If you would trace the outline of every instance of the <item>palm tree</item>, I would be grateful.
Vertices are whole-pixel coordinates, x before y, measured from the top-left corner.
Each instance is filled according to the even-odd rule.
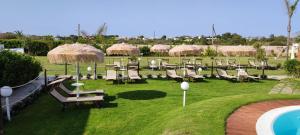
[[[98,29],[95,34],[94,37],[95,35],[96,39],[102,39],[104,35],[105,35],[107,30],[107,26],[106,23],[103,23]],[[80,32],[83,38],[89,38],[89,36],[88,32],[84,31],[86,30],[81,30]]]
[[[105,44],[105,37],[104,37],[107,31],[107,27],[106,23],[105,23],[101,25],[97,31],[95,36],[97,37],[95,38],[99,40],[99,43]]]
[[[17,30],[18,31],[14,31],[14,32],[16,35],[18,39],[20,39],[24,37],[23,31]]]
[[[299,1],[300,0],[295,0],[294,3],[291,3],[290,0],[284,0],[288,13],[288,23],[287,30],[288,34],[287,41],[287,58],[286,58],[288,61],[289,57],[289,51],[291,40],[291,20],[294,13],[296,9],[297,5]]]

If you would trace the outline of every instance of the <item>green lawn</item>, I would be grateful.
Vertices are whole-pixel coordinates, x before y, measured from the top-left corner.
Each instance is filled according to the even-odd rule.
[[[279,99],[287,99],[300,98],[300,96],[282,95],[269,95],[268,92],[279,81],[273,81],[267,80],[256,83],[234,83],[223,80],[206,79],[206,82],[190,83],[187,99],[187,105],[184,109],[182,106],[182,92],[180,89],[180,84],[171,80],[152,80],[148,79],[146,84],[134,84],[112,85],[112,83],[101,80],[92,80],[84,81],[85,85],[84,89],[104,89],[107,94],[103,108],[94,108],[88,105],[77,108],[73,107],[69,108],[64,112],[61,111],[61,105],[55,100],[47,94],[42,94],[38,100],[14,117],[12,121],[6,124],[5,129],[6,134],[11,135],[64,135],[68,134],[75,135],[134,135],[156,135],[160,134],[167,135],[189,135],[193,134],[210,135],[223,135],[225,132],[225,122],[227,117],[237,108],[245,104],[264,100]]]
[[[36,57],[42,64],[45,69],[49,70],[48,74],[52,75],[57,74],[64,74],[64,65],[58,65],[50,64],[47,59],[46,57]],[[146,68],[148,64],[148,60],[150,60],[158,57],[141,57],[140,65],[143,67],[140,73],[145,75],[148,74],[165,74],[165,71],[153,71]],[[104,69],[105,64],[111,64],[113,63],[113,59],[117,59],[120,60],[120,58],[124,58],[124,63],[127,63],[128,57],[105,57],[105,59],[104,63],[98,64],[97,69],[99,74],[105,74],[105,67]],[[268,75],[282,75],[286,74],[284,70],[280,69],[278,70],[267,70],[264,72]],[[280,64],[281,62],[282,66],[285,59],[284,58],[280,58],[276,60],[270,56],[269,60],[269,64],[276,66],[279,62]],[[88,66],[93,66],[93,63],[90,63],[86,64],[80,64],[81,73],[83,74],[87,74],[87,70],[86,70]],[[235,57],[230,57],[231,58],[235,58],[237,61],[240,60],[240,63],[244,65],[248,64],[248,61],[249,57],[239,57],[241,58]],[[170,62],[170,63],[175,64],[181,63],[180,62],[178,57],[162,57],[164,58],[168,58]],[[75,65],[70,64],[68,67],[68,73],[71,74],[75,75]],[[211,59],[208,57],[199,57],[203,59],[203,63],[209,65],[210,67],[211,63]],[[262,72],[261,70],[251,69],[247,71],[251,74],[261,74]],[[202,74],[210,74],[210,70],[207,70],[202,72]],[[236,74],[235,70],[228,71],[232,74]],[[230,58],[228,57],[219,57],[219,59],[225,59]],[[197,58],[195,57],[187,57],[190,58]]]

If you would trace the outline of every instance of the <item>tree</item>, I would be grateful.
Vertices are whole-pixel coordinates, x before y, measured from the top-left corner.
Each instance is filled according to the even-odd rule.
[[[23,32],[19,30],[13,32],[16,34],[16,35],[18,39],[22,39],[24,36]]]
[[[290,0],[284,0],[288,13],[288,23],[287,30],[288,34],[287,39],[287,58],[286,58],[288,61],[289,57],[289,49],[291,41],[291,20],[296,9],[297,5],[299,1],[300,0],[295,0],[294,3],[291,3]]]
[[[167,38],[166,34],[165,36],[164,34],[161,38],[161,40],[166,40]]]
[[[262,48],[262,46],[263,44],[259,42],[256,42],[256,44],[255,42],[253,46],[256,50],[256,59],[260,61],[264,60],[266,58],[266,54],[265,49]]]

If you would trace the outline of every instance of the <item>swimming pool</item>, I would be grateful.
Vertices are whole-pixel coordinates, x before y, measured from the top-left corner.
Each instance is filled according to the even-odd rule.
[[[273,109],[261,115],[257,121],[256,126],[256,131],[258,135],[300,135],[300,106],[288,106],[284,107]]]
[[[293,110],[295,111],[288,112],[281,115],[274,121],[273,128],[275,135],[300,135],[300,110]]]

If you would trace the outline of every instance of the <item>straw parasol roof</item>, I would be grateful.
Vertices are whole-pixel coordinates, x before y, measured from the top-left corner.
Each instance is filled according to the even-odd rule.
[[[170,46],[170,45],[157,44],[157,45],[152,46],[150,49],[151,52],[164,53],[170,52],[169,51],[171,47]]]
[[[122,44],[115,44],[108,48],[106,50],[107,55],[126,55],[124,56],[131,55],[139,55],[140,53],[139,49],[135,46],[125,43],[120,43]]]
[[[256,53],[255,47],[254,49],[252,46],[244,46],[238,45],[240,46],[219,46],[218,51],[227,56],[237,56],[235,55],[244,56],[254,56]]]
[[[300,49],[298,49],[297,58],[300,62]]]
[[[50,63],[60,64],[69,63],[74,63],[78,62],[82,63],[95,62],[102,63],[104,60],[104,53],[100,50],[92,46],[84,44],[74,43],[76,44],[67,44],[59,46],[48,52],[47,57]]]
[[[193,56],[195,55],[199,55],[201,51],[202,50],[198,48],[193,45],[180,45],[176,46],[169,51],[169,55],[172,56],[188,56],[192,55]]]

